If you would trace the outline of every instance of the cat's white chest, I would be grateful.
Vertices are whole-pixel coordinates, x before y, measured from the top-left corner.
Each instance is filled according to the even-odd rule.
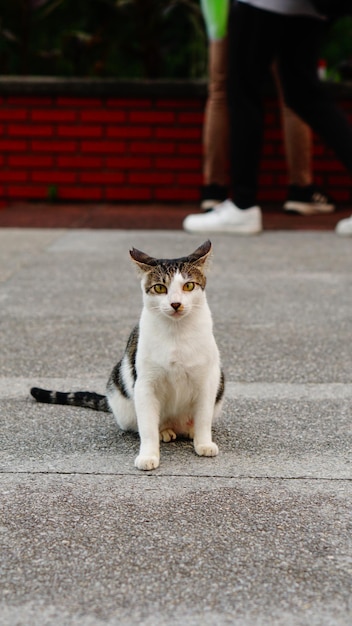
[[[201,310],[197,310],[193,315],[177,322],[170,320],[159,318],[157,324],[155,317],[148,311],[144,311],[141,318],[139,343],[137,357],[137,370],[146,372],[149,370],[149,378],[154,379],[160,375],[165,379],[172,381],[193,378],[199,370],[207,369],[211,363],[218,361],[218,352],[212,330],[211,314],[205,301]]]
[[[189,387],[191,388],[198,385],[198,379],[204,376],[211,365],[218,362],[218,352],[214,341],[212,337],[208,337],[202,346],[198,346],[194,341],[178,341],[177,345],[173,345],[170,341],[160,344],[159,348],[153,352],[149,350],[144,351],[144,357],[140,362],[143,372],[152,380],[157,384],[161,381],[171,387],[176,388],[181,388],[184,392]]]
[[[160,349],[152,354],[149,351],[149,356],[144,361],[144,365],[146,369],[150,368],[154,371],[156,376],[161,376],[172,381],[188,376],[197,365],[196,361],[193,360],[191,351],[184,347],[183,349],[177,348],[171,348],[165,345],[160,347]]]
[[[140,323],[140,333],[136,359],[137,377],[140,381],[147,381],[147,385],[152,388],[158,400],[161,422],[165,418],[192,415],[195,399],[207,389],[210,381],[218,379],[220,366],[219,355],[212,329],[212,321],[210,311],[204,298],[201,306],[183,319],[176,321],[157,316],[153,312],[146,309],[142,312]]]
[[[191,406],[195,395],[199,387],[199,380],[201,373],[197,364],[190,360],[190,354],[187,355],[185,350],[179,349],[171,349],[169,352],[163,355],[155,366],[154,372],[155,376],[154,380],[155,390],[160,402],[160,416],[161,420],[165,417],[186,415],[191,413]]]

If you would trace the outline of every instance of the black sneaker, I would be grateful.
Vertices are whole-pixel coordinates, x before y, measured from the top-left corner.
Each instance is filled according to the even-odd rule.
[[[209,184],[211,185],[206,185],[201,188],[201,208],[203,211],[207,211],[211,210],[218,204],[224,201],[228,198],[228,191],[227,187],[216,184]]]
[[[286,201],[283,206],[284,210],[286,211],[299,213],[303,215],[308,215],[328,213],[335,211],[335,206],[331,198],[314,185],[302,187],[294,185],[290,185],[288,189],[288,196]]]

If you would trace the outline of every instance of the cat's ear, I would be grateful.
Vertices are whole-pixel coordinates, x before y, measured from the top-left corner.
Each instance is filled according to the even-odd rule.
[[[206,267],[208,261],[210,257],[212,249],[212,245],[210,240],[207,240],[200,246],[188,257],[190,262],[198,266]]]
[[[136,264],[141,271],[145,272],[150,271],[152,267],[153,267],[157,264],[157,260],[155,258],[151,257],[145,253],[133,247],[130,251],[130,255],[132,259]]]

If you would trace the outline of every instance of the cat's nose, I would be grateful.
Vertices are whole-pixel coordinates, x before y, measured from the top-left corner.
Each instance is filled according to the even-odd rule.
[[[172,302],[171,304],[172,308],[176,311],[181,307],[181,303],[179,302]]]

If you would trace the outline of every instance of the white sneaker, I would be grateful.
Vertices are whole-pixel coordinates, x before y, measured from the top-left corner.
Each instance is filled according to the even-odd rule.
[[[346,236],[352,236],[352,215],[348,218],[347,218],[340,220],[337,224],[335,228],[335,232],[339,235]]]
[[[183,227],[187,232],[194,233],[227,233],[248,235],[257,234],[262,231],[262,217],[261,210],[258,206],[254,206],[248,209],[241,210],[230,200],[227,200],[217,205],[213,210],[203,214],[193,214],[186,217],[183,223]]]

